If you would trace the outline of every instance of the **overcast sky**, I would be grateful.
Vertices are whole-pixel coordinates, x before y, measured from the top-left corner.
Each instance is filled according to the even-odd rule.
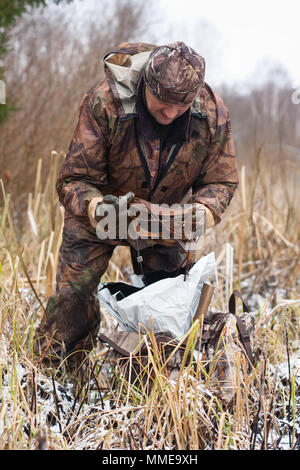
[[[243,82],[256,77],[260,72],[264,75],[264,70],[260,70],[263,63],[269,64],[274,63],[282,64],[287,70],[294,86],[300,86],[300,0],[250,0],[160,0],[161,7],[167,12],[168,22],[181,26],[186,40],[196,47],[201,54],[201,43],[205,52],[205,40],[209,42],[209,48],[207,62],[207,73],[209,73],[210,66],[209,57],[211,57],[212,66],[216,67],[219,59],[218,74],[213,74],[216,81],[218,76],[228,82],[237,81]],[[204,19],[211,28],[213,33],[209,35],[209,28],[198,27]],[[175,29],[170,36],[174,37],[178,36]],[[212,53],[215,48],[216,54]]]
[[[153,26],[144,37],[134,39],[152,42],[154,37],[157,43],[182,40],[196,49],[206,60],[206,80],[213,85],[224,83],[233,85],[239,83],[244,84],[263,81],[273,67],[279,65],[285,68],[290,79],[290,83],[293,88],[300,88],[300,56],[299,52],[300,42],[300,0],[294,0],[225,0],[139,0],[142,4],[153,6]],[[74,0],[67,8],[72,10],[72,21],[76,21],[89,15],[96,18],[107,5],[106,0]],[[109,0],[108,5],[112,4],[114,0]]]

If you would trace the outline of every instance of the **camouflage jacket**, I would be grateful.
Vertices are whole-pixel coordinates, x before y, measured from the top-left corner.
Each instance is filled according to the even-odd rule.
[[[164,203],[170,205],[181,202],[199,202],[208,207],[213,215],[216,223],[220,222],[222,214],[230,203],[238,183],[238,176],[229,113],[222,99],[205,83],[190,110],[188,134],[185,140],[174,144],[169,148],[161,149],[159,137],[149,140],[142,134],[137,106],[137,89],[141,74],[151,51],[157,46],[146,44],[130,44],[124,43],[104,57],[105,78],[97,83],[85,95],[80,105],[79,119],[67,154],[59,175],[56,186],[60,201],[68,212],[77,217],[87,217],[87,211],[90,200],[103,194],[123,195],[132,190],[138,198],[158,204]],[[156,156],[165,162],[158,176],[153,174],[149,161]]]

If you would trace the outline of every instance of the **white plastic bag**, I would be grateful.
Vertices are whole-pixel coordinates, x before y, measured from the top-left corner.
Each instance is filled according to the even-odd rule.
[[[199,260],[191,269],[185,279],[183,274],[176,277],[163,279],[151,284],[132,294],[120,300],[116,299],[117,294],[111,294],[108,288],[104,285],[100,284],[98,292],[98,297],[103,306],[113,315],[124,330],[144,333],[143,325],[149,331],[152,327],[155,333],[163,332],[175,338],[179,338],[186,334],[190,327],[199,302],[203,284],[208,281],[209,277],[214,274],[215,262],[215,254],[212,252]]]

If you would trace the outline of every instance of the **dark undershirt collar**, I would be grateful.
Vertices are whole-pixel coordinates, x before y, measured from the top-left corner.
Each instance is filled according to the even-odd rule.
[[[157,122],[148,111],[146,100],[144,96],[145,92],[145,84],[142,76],[138,84],[137,95],[137,107],[142,135],[148,140],[153,140],[160,138],[162,141],[164,148],[168,148],[175,144],[182,143],[188,140],[189,129],[191,113],[191,109],[190,108],[169,125],[162,125]]]

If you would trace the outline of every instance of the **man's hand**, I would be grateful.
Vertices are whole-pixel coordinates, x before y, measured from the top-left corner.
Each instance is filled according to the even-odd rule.
[[[117,196],[110,194],[104,196],[94,204],[92,199],[89,209],[91,225],[100,232],[103,231],[103,234],[107,236],[107,238],[115,239],[119,238],[120,230],[122,233],[122,238],[124,238],[124,232],[126,237],[128,222],[127,214],[128,206],[133,200],[135,196],[134,192],[129,192],[123,196]],[[103,230],[100,223],[102,220],[108,224],[108,231]],[[100,238],[102,239],[101,233]]]
[[[119,214],[122,209],[126,209],[128,204],[132,202],[135,196],[133,192],[129,192],[124,196],[119,197],[114,195],[108,195],[96,197],[91,200],[89,204],[88,210],[88,214],[91,225],[94,228],[96,228],[97,224],[103,217],[103,215],[106,210],[109,211],[111,207],[114,207],[117,215]]]
[[[120,196],[120,197],[109,194],[104,196],[102,201],[97,204],[95,212],[95,217],[96,223],[102,219],[104,211],[109,211],[113,205],[118,220],[120,212],[124,211],[128,209],[128,205],[132,202],[135,196],[134,192],[129,192],[124,196]]]
[[[195,241],[204,235],[207,219],[206,207],[199,203],[182,204],[184,205],[177,204],[170,207],[150,202],[136,197],[134,202],[131,206],[132,209],[136,208],[139,213],[138,220],[141,227],[138,231],[143,239],[147,238],[151,239],[153,243],[171,246],[179,242]]]

